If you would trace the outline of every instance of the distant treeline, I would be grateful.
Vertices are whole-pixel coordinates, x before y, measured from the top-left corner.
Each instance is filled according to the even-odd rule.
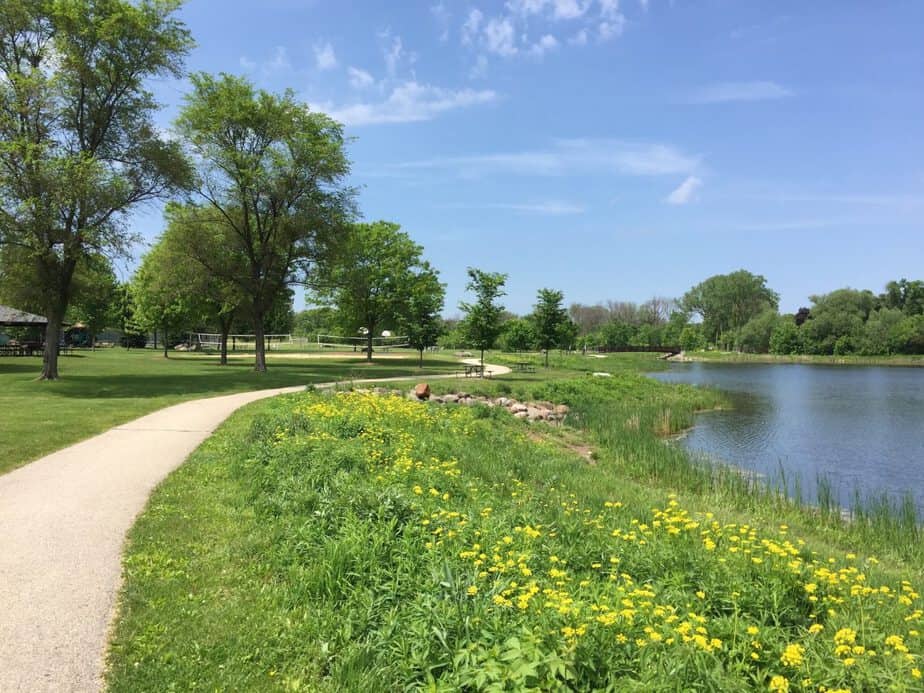
[[[842,355],[924,354],[924,281],[902,279],[889,282],[881,293],[847,288],[809,297],[810,304],[793,314],[779,314],[779,297],[762,276],[743,270],[711,277],[690,289],[681,299],[657,297],[642,303],[611,301],[592,305],[572,303],[568,309],[568,320],[561,324],[559,349],[617,349],[625,347],[678,346],[687,351],[717,349],[756,353]],[[535,314],[520,316],[506,311],[495,346],[506,351],[530,351],[539,348]],[[302,311],[295,318],[295,332],[313,336],[319,332],[338,332],[336,311],[329,308]],[[439,342],[443,348],[465,348],[469,346],[462,324],[456,320],[445,320]]]

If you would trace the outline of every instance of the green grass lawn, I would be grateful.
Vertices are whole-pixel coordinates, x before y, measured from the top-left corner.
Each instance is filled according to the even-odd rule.
[[[60,358],[61,380],[45,383],[36,379],[41,369],[40,357],[0,358],[0,474],[56,450],[152,411],[185,400],[243,391],[324,382],[347,378],[387,377],[420,373],[415,355],[399,359],[383,359],[367,364],[362,357],[338,359],[300,359],[270,356],[268,373],[258,374],[252,371],[252,358],[231,359],[228,366],[218,366],[216,357],[175,354],[166,359],[158,351],[111,349],[78,352]],[[459,366],[452,357],[427,355],[423,374],[451,371]]]
[[[717,476],[659,437],[689,424],[694,411],[722,404],[716,392],[647,380],[635,371],[649,363],[615,356],[587,367],[614,372],[611,378],[574,377],[583,361],[566,361],[566,370],[434,385],[565,401],[573,408],[568,428],[525,424],[498,408],[425,405],[398,398],[356,393],[290,395],[251,405],[238,412],[157,490],[130,535],[124,564],[125,582],[109,657],[108,686],[111,691],[162,690],[446,691],[507,690],[731,691],[920,690],[924,621],[920,549],[893,546],[896,537],[800,509],[778,495],[744,486],[742,477]],[[569,448],[578,437],[596,449],[593,466]]]

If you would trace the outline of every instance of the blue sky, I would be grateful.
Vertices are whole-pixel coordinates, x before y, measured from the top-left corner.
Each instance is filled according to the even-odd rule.
[[[528,312],[540,287],[561,288],[567,301],[644,300],[654,295],[678,296],[707,276],[743,268],[765,275],[788,312],[806,304],[808,295],[846,286],[879,290],[889,278],[924,277],[924,3],[916,2],[748,2],[741,0],[509,0],[505,2],[331,2],[303,0],[225,1],[189,0],[180,13],[198,41],[187,69],[244,74],[269,91],[292,88],[302,100],[345,123],[363,217],[396,221],[419,243],[448,286],[446,314],[453,315],[464,292],[466,266],[509,273],[507,308]],[[174,117],[187,85],[173,81],[155,83],[165,127]],[[150,209],[136,217],[137,229],[150,239],[162,228],[158,210]]]

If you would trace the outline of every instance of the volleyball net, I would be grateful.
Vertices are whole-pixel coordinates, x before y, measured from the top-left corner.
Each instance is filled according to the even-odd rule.
[[[221,333],[190,333],[190,345],[201,350],[218,351],[221,346]],[[255,334],[228,334],[227,339],[227,347],[229,351],[255,351],[256,338]],[[266,334],[264,338],[266,351],[291,348],[298,342],[289,334]]]
[[[355,351],[365,350],[369,344],[369,338],[365,336],[347,336],[318,334],[316,342],[318,349],[351,349]],[[373,350],[379,349],[384,350],[395,348],[410,347],[408,336],[381,336],[372,338],[372,346]]]

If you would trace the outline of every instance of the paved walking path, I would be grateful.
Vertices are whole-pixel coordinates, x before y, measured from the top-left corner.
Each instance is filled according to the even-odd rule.
[[[186,402],[160,410],[49,455],[0,477],[0,693],[47,691],[57,693],[100,690],[109,626],[121,580],[121,552],[127,531],[143,509],[152,490],[236,409],[255,400],[305,389],[301,386],[228,395]],[[491,375],[509,372],[506,367],[485,364]],[[383,382],[413,379],[407,376],[353,382]],[[428,379],[456,377],[442,374]]]

